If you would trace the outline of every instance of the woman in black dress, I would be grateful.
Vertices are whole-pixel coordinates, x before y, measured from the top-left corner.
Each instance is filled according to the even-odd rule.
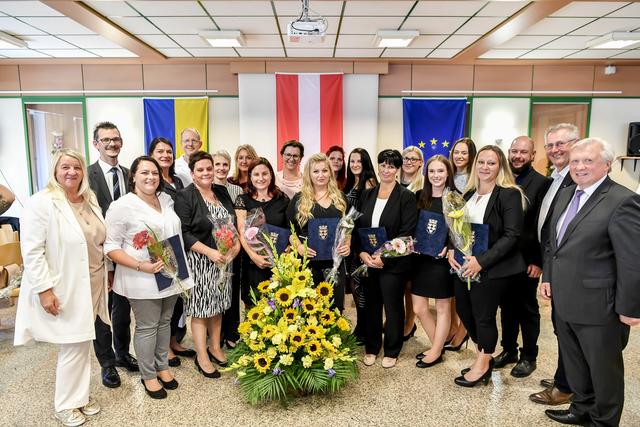
[[[329,160],[324,154],[319,153],[311,156],[304,168],[302,190],[295,194],[287,209],[287,218],[292,223],[299,238],[304,238],[308,236],[308,223],[311,218],[341,218],[346,213],[347,203],[343,194],[338,188]],[[321,260],[315,261],[316,251],[311,247],[307,247],[307,256],[310,260],[309,264],[315,286],[324,280],[324,270],[332,268],[333,260]],[[337,284],[334,287],[334,304],[341,312],[344,308],[344,285],[346,278],[346,270],[343,263],[339,269]],[[291,236],[290,242],[300,255],[304,254],[303,240]],[[349,241],[338,249],[338,253],[346,258],[350,252],[350,238]]]
[[[446,258],[447,246],[445,245],[437,258],[426,255],[418,254],[414,255],[414,263],[415,267],[412,278],[412,295],[413,309],[428,337],[432,345],[430,349],[417,355],[420,360],[415,365],[420,368],[426,368],[442,362],[443,349],[449,330],[451,319],[451,299],[454,294],[453,279],[450,273],[450,267]],[[434,155],[426,162],[426,177],[423,188],[416,193],[418,211],[423,210],[442,214],[442,195],[445,188],[453,189],[453,171],[450,163],[443,155]],[[435,320],[429,309],[429,298],[435,299],[436,310],[437,314]]]
[[[248,172],[247,192],[238,196],[235,203],[235,209],[238,225],[240,241],[244,250],[243,269],[244,279],[241,291],[241,295],[246,308],[252,306],[251,289],[258,295],[257,288],[258,283],[269,279],[272,275],[271,270],[272,266],[267,258],[257,253],[248,245],[243,232],[248,212],[259,207],[264,211],[267,224],[288,229],[288,223],[286,212],[290,199],[275,186],[275,176],[272,166],[266,158],[260,157],[249,167]]]

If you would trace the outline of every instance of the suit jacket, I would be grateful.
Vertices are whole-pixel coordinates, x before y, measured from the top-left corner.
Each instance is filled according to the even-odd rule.
[[[558,199],[560,192],[565,188],[570,187],[574,188],[575,184],[572,179],[570,173],[567,173],[553,199],[551,203],[547,214],[544,220],[540,235],[540,246],[542,250],[542,256],[544,257],[545,248],[548,243],[550,236],[550,228],[549,223],[551,218],[551,214]],[[547,187],[547,192],[549,189]]]
[[[173,179],[175,188],[170,184],[165,181],[163,187],[163,191],[170,196],[173,201],[175,202],[177,196],[177,192],[178,192],[183,189],[184,189],[184,185],[182,181],[178,176],[174,176]]]
[[[388,239],[405,236],[412,236],[416,227],[418,216],[415,194],[398,184],[396,184],[389,197],[380,218],[379,225],[385,228]],[[363,215],[356,221],[356,228],[364,228],[371,227],[371,222],[374,208],[379,191],[379,185],[364,191],[360,197],[359,204]],[[411,256],[383,259],[385,271],[400,274],[407,272],[411,267]],[[361,253],[359,236],[356,235],[352,242],[357,254]]]
[[[557,243],[556,224],[574,196],[574,187],[562,189],[550,219],[551,233],[544,260],[543,281],[551,283],[553,301],[557,315],[567,322],[589,325],[607,325],[618,313],[640,319],[640,246],[637,241],[640,236],[640,196],[607,177],[589,198],[568,226],[561,242]]]
[[[182,233],[186,251],[190,249],[196,242],[200,242],[212,248],[217,248],[212,235],[212,230],[213,226],[208,217],[209,211],[202,196],[193,183],[177,193],[174,209],[181,221],[182,225]],[[234,211],[233,204],[229,195],[225,187],[212,186],[215,196],[229,213],[230,216],[234,217]]]
[[[527,266],[531,264],[542,267],[542,253],[540,244],[537,235],[537,221],[541,204],[547,190],[552,181],[539,173],[531,167],[522,180],[519,185],[524,192],[527,198],[527,208],[524,215],[524,220],[522,233],[518,242],[518,246]]]
[[[522,207],[521,194],[516,188],[504,188],[496,185],[488,202],[482,222],[489,225],[489,246],[487,251],[476,256],[477,260],[485,274],[489,279],[501,278],[521,273],[526,270],[526,265],[518,247],[518,238],[522,235],[524,211]],[[472,197],[473,193],[466,193],[464,197],[467,201]]]
[[[106,216],[106,213],[113,199],[101,167],[97,161],[88,167],[89,183],[90,187],[96,195],[100,207],[102,211],[103,216]],[[128,184],[129,170],[123,166],[119,165],[122,170],[125,182],[124,183],[125,193],[129,193]]]

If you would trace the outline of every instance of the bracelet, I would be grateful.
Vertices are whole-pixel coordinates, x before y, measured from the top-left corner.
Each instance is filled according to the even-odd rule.
[[[136,267],[136,271],[140,271],[141,265],[142,264],[139,260],[138,263]]]

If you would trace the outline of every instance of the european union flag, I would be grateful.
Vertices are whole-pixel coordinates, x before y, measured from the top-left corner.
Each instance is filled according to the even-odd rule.
[[[416,146],[422,150],[425,160],[436,154],[441,154],[448,158],[453,143],[464,136],[466,113],[466,99],[423,99],[403,98],[403,147]]]

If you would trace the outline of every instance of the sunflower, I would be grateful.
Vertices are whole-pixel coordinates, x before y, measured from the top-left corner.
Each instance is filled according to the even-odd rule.
[[[257,285],[258,290],[262,293],[268,293],[269,291],[270,280],[266,280],[261,282]]]
[[[263,327],[261,335],[265,338],[269,339],[270,338],[275,334],[277,330],[275,326],[271,325],[268,324]]]
[[[284,317],[288,323],[293,323],[296,319],[298,315],[297,310],[292,308],[289,308],[284,310]]]
[[[305,329],[306,334],[314,337],[317,336],[318,332],[318,330],[317,326],[312,325],[308,325]]]
[[[293,300],[291,293],[288,289],[284,288],[281,288],[276,292],[275,297],[276,301],[281,305],[286,307],[290,306]]]
[[[307,343],[306,348],[308,354],[313,357],[319,357],[322,352],[322,347],[321,343],[316,340],[312,340]]]
[[[302,332],[298,331],[290,334],[289,339],[293,346],[297,347],[301,346],[304,342],[305,338],[305,334]]]
[[[264,342],[262,341],[250,341],[248,344],[249,348],[253,351],[258,351],[264,348],[265,346]]]
[[[250,322],[246,321],[241,323],[240,324],[238,328],[238,332],[242,335],[248,334],[251,330],[252,326]]]
[[[254,356],[254,365],[257,371],[261,373],[265,373],[269,370],[271,363],[271,358],[265,354],[263,353],[259,353]]]
[[[317,310],[317,302],[309,298],[307,298],[303,300],[302,305],[304,311],[308,314],[312,314],[316,312]]]
[[[324,282],[320,282],[316,289],[316,292],[318,296],[326,300],[329,300],[333,295],[333,288],[331,284],[323,281]]]
[[[327,326],[327,325],[331,325],[334,323],[335,319],[335,315],[332,311],[328,310],[324,310],[320,315],[320,320],[321,324]]]
[[[262,319],[264,316],[263,312],[261,307],[256,306],[249,310],[248,314],[247,312],[247,317],[248,321],[254,323]]]
[[[350,331],[350,327],[349,323],[344,317],[340,317],[336,322],[336,324],[340,330],[345,331]]]

